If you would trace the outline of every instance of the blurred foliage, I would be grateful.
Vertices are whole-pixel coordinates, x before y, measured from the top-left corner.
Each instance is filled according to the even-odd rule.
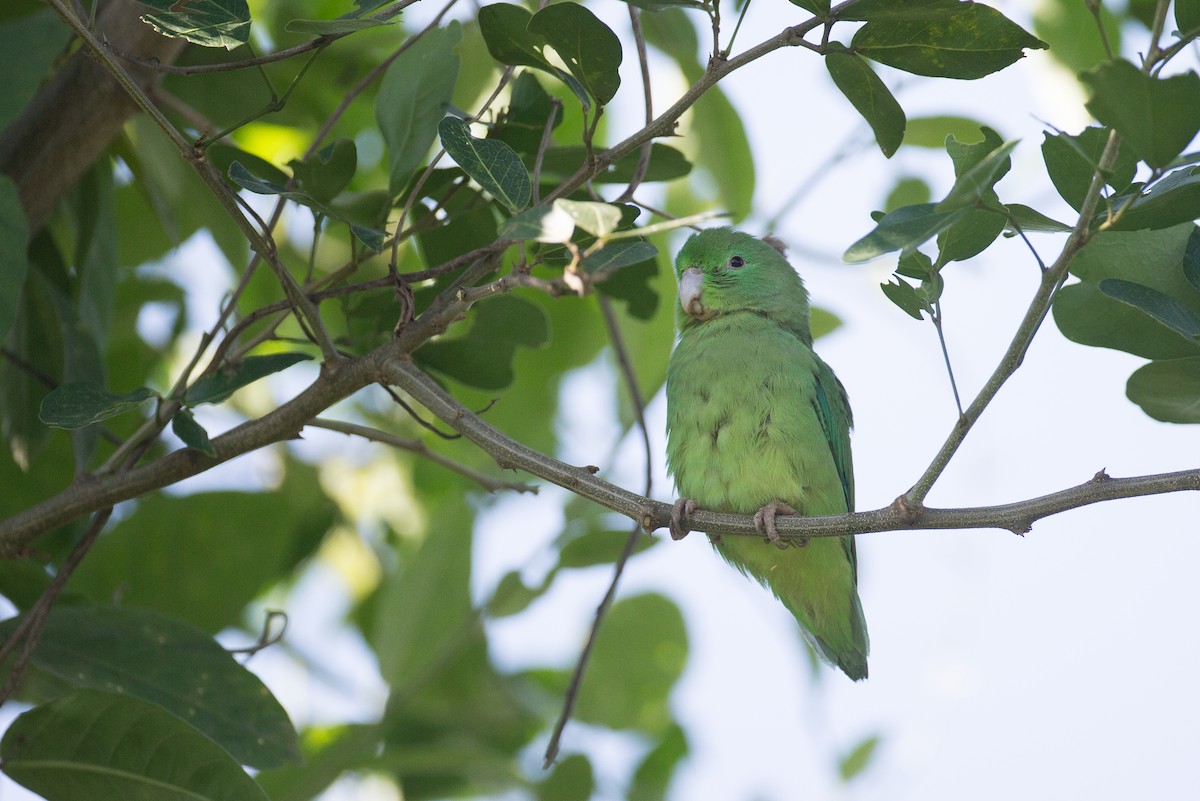
[[[345,776],[383,777],[410,799],[499,794],[548,801],[590,798],[605,783],[640,801],[664,798],[690,743],[669,702],[689,655],[688,630],[673,600],[651,593],[617,600],[600,630],[575,713],[581,724],[628,733],[643,751],[625,776],[601,777],[586,749],[565,754],[548,773],[529,769],[528,750],[543,746],[570,677],[561,664],[508,672],[492,661],[488,621],[533,609],[556,583],[617,559],[627,532],[591,503],[566,502],[564,532],[536,558],[541,570],[513,570],[482,592],[472,581],[475,522],[489,507],[470,476],[498,472],[485,454],[465,442],[440,439],[377,393],[361,393],[335,409],[337,416],[421,442],[441,457],[439,464],[400,448],[349,477],[333,456],[316,465],[282,444],[242,471],[237,492],[189,485],[122,504],[49,616],[14,699],[29,705],[0,741],[5,773],[50,800],[92,797],[313,799]],[[142,12],[155,30],[190,42],[156,93],[165,114],[264,221],[278,208],[274,258],[315,300],[332,341],[347,358],[387,345],[397,325],[472,287],[456,283],[482,248],[500,255],[486,281],[512,279],[411,356],[500,431],[551,455],[567,442],[559,403],[565,378],[581,367],[611,368],[617,351],[595,293],[604,295],[643,399],[663,384],[674,319],[668,233],[653,206],[681,215],[713,209],[741,220],[755,212],[755,160],[740,112],[717,84],[707,87],[669,140],[606,159],[613,97],[641,106],[636,38],[604,22],[620,4],[555,3],[540,9],[499,2],[424,29],[397,14],[405,4],[374,0],[220,0],[183,4],[154,0]],[[1096,177],[1105,187],[1088,242],[1054,304],[1054,318],[1067,337],[1152,359],[1129,379],[1128,396],[1157,419],[1196,423],[1200,382],[1200,156],[1186,151],[1200,126],[1200,77],[1163,68],[1198,34],[1194,4],[1175,9],[1176,38],[1156,46],[1152,65],[1120,60],[1125,38],[1144,53],[1155,3],[1110,8],[1074,0],[1043,0],[1028,32],[989,5],[948,0],[859,0],[832,17],[829,2],[794,0],[782,23],[826,32],[817,51],[836,86],[889,158],[902,147],[946,149],[951,190],[936,197],[934,176],[900,175],[873,230],[846,251],[852,261],[900,253],[885,294],[912,317],[938,316],[945,269],[1020,231],[1064,232],[1069,226],[1000,196],[1016,142],[955,112],[909,119],[889,88],[896,72],[974,81],[1043,48],[1086,87],[1097,126],[1045,136],[1045,182],[1078,212]],[[30,230],[15,182],[0,175],[0,518],[19,514],[72,485],[154,460],[180,446],[164,425],[199,459],[215,455],[209,431],[260,417],[294,395],[320,351],[285,310],[283,290],[212,192],[146,116],[133,117],[40,229]],[[297,731],[260,680],[212,639],[220,631],[256,638],[264,612],[323,569],[346,583],[344,630],[372,653],[388,698],[373,718],[322,724],[292,709]],[[66,61],[83,56],[53,9],[25,0],[0,7],[0,127],[18,118]],[[732,54],[708,51],[714,7],[703,0],[633,0],[657,69],[702,82]],[[30,615],[85,529],[77,519],[0,565],[0,592],[20,615]],[[869,769],[879,738],[866,736],[832,767],[847,782]],[[602,397],[627,431],[637,418],[628,392],[614,381]],[[315,675],[340,669],[338,659],[289,648],[286,656]],[[220,68],[291,48],[300,52],[250,68]],[[227,318],[197,352],[198,325],[212,325],[219,304]],[[1123,143],[1106,170],[1097,165],[1112,135]],[[813,328],[819,336],[839,321],[817,309]],[[27,617],[0,622],[7,641]]]

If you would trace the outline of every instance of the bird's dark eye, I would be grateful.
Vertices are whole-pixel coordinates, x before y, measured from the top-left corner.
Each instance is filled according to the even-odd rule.
[[[739,269],[745,266],[745,262],[744,258],[738,255],[735,255],[730,258],[729,264],[730,268],[735,269]]]

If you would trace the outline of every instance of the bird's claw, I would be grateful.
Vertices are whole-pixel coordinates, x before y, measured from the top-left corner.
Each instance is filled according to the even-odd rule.
[[[698,508],[696,502],[690,499],[678,498],[673,505],[669,527],[671,538],[677,541],[683,539],[690,531],[683,522],[683,518],[695,512]]]
[[[781,539],[776,527],[775,519],[778,514],[797,514],[796,509],[781,501],[772,501],[759,509],[754,516],[755,527],[767,540],[783,550],[793,544],[802,546],[806,544],[806,540],[787,541]]]

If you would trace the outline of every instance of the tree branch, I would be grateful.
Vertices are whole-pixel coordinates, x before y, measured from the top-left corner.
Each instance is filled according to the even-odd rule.
[[[1179,472],[1115,479],[1101,471],[1083,484],[1029,500],[987,507],[909,509],[898,503],[880,509],[845,515],[814,517],[783,516],[776,521],[781,538],[794,539],[902,530],[999,528],[1021,534],[1029,531],[1036,521],[1075,508],[1110,500],[1200,489],[1200,468]],[[636,521],[649,532],[670,524],[672,505],[644,497],[603,480],[588,469],[565,464],[512,440],[465,408],[410,362],[392,358],[383,365],[384,378],[410,394],[436,416],[491,455],[502,468],[522,469]],[[712,535],[759,536],[752,516],[698,510],[684,521],[692,528]]]

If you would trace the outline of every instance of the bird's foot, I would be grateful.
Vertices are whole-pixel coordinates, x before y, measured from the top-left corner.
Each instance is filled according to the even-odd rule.
[[[671,538],[677,541],[683,539],[690,531],[683,522],[683,518],[695,512],[698,508],[696,502],[690,499],[678,498],[673,505],[669,527]]]
[[[781,539],[776,527],[775,519],[778,514],[796,514],[796,509],[781,501],[772,501],[761,508],[755,513],[754,518],[756,528],[767,540],[781,549],[785,549],[793,544],[802,546],[806,544],[806,540],[787,541]]]

